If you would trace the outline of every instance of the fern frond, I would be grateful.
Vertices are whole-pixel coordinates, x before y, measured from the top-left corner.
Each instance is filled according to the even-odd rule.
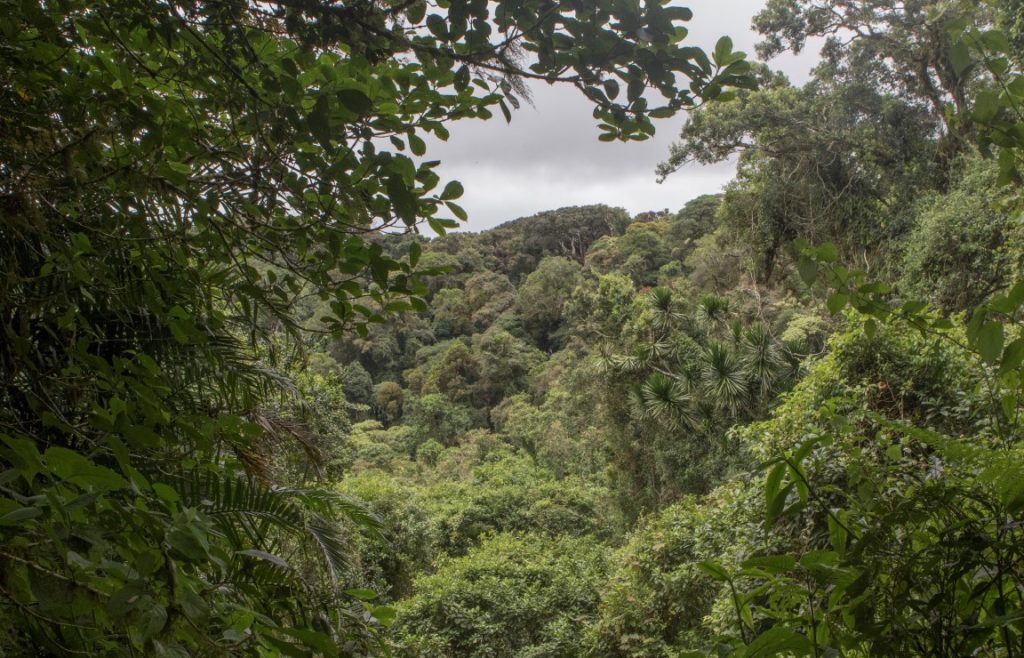
[[[265,562],[274,565],[276,571],[264,565],[260,577],[272,578],[284,574],[285,565],[276,563],[268,549],[271,544],[285,539],[293,545],[312,545],[326,566],[333,582],[340,572],[349,566],[350,545],[340,522],[347,521],[374,539],[382,540],[382,521],[356,501],[339,493],[314,489],[292,489],[268,487],[254,480],[231,475],[201,474],[195,471],[190,477],[180,480],[177,487],[185,504],[199,508],[208,516],[235,552],[256,550],[250,555],[263,557]]]

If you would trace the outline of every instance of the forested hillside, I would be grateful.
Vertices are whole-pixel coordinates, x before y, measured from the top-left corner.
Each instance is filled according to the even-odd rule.
[[[754,62],[723,37],[710,53],[684,44],[692,11],[660,2],[417,2],[0,1],[0,656],[396,656],[402,658],[681,658],[685,656],[1024,656],[1024,379],[1023,10],[1015,1],[769,0],[753,21],[762,38]],[[445,139],[454,120],[512,119],[532,79],[576,87],[591,104],[604,141],[649,139],[656,120],[687,110],[683,129],[655,173],[669,186],[692,163],[738,162],[734,180],[678,207],[635,214],[602,205],[557,208],[479,232],[458,202],[463,185],[440,179],[424,138]],[[826,43],[811,79],[797,86],[771,67],[774,55],[804,49],[810,38]]]

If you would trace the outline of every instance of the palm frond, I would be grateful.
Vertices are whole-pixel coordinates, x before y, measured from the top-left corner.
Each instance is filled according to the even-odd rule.
[[[698,302],[696,311],[698,323],[706,329],[712,329],[724,323],[731,313],[731,306],[728,299],[711,293],[702,296]]]
[[[341,523],[346,521],[377,540],[382,540],[380,519],[356,501],[339,493],[312,489],[292,489],[268,487],[252,479],[230,475],[202,474],[195,472],[175,483],[184,504],[203,510],[234,551],[256,550],[272,565],[275,561],[267,557],[273,543],[285,540],[296,545],[310,544],[315,547],[333,581],[349,565],[350,545]],[[284,566],[275,564],[278,574]],[[274,575],[264,567],[268,578]]]
[[[747,391],[745,372],[734,352],[721,343],[713,342],[708,347],[704,354],[704,361],[702,371],[702,385],[705,392],[711,402],[720,408],[735,409],[740,405]]]
[[[663,287],[656,287],[649,292],[646,298],[648,306],[654,311],[665,314],[671,313],[673,309],[673,295],[670,289]]]
[[[643,345],[638,351],[641,359],[649,363],[672,356],[674,352],[674,346],[670,343],[662,341],[653,341]]]
[[[738,318],[733,318],[729,324],[730,336],[732,340],[733,344],[739,344],[743,338],[744,330],[744,323]]]
[[[334,518],[342,517],[376,539],[382,539],[383,521],[360,502],[342,493],[320,489],[290,490],[311,508],[323,516]]]
[[[740,362],[748,374],[752,384],[759,388],[762,395],[768,394],[780,376],[780,372],[784,365],[784,360],[778,342],[772,334],[768,326],[762,322],[755,322],[744,331],[741,347]]]
[[[671,289],[661,287],[656,287],[649,292],[646,298],[647,305],[652,312],[654,327],[660,331],[669,331],[684,315],[677,310]]]
[[[631,373],[640,371],[647,366],[647,361],[642,354],[640,355],[616,355],[610,358],[610,362],[615,371],[627,373]]]
[[[645,416],[656,419],[673,428],[692,424],[691,399],[684,384],[677,380],[660,373],[654,373],[641,386],[639,392]]]

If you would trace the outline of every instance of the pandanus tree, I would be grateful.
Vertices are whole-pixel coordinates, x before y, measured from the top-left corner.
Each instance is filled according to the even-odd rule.
[[[671,290],[657,287],[647,294],[646,303],[650,313],[650,330],[629,355],[616,355],[608,358],[608,366],[644,377],[633,391],[634,412],[638,417],[662,422],[673,428],[713,432],[714,427],[724,430],[729,424],[758,416],[764,412],[768,403],[791,382],[800,358],[760,320],[745,324],[732,317],[729,299],[710,294],[702,296],[689,313],[684,311]]]
[[[604,379],[602,407],[607,428],[606,436],[616,479],[622,485],[627,514],[662,508],[688,493],[703,493],[743,459],[728,430],[735,425],[764,416],[774,400],[796,380],[803,355],[797,347],[781,340],[766,322],[745,320],[729,299],[709,294],[691,301],[669,288],[654,288],[646,294],[620,339],[606,342],[594,359]]]

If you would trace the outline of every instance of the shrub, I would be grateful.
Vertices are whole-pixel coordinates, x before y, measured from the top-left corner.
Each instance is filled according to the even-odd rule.
[[[591,539],[534,535],[501,534],[487,539],[478,547],[463,557],[442,560],[435,574],[418,578],[415,583],[416,595],[400,604],[395,629],[398,655],[402,657],[445,658],[557,658],[582,655],[583,631],[596,611],[601,587],[607,571],[607,551]]]

